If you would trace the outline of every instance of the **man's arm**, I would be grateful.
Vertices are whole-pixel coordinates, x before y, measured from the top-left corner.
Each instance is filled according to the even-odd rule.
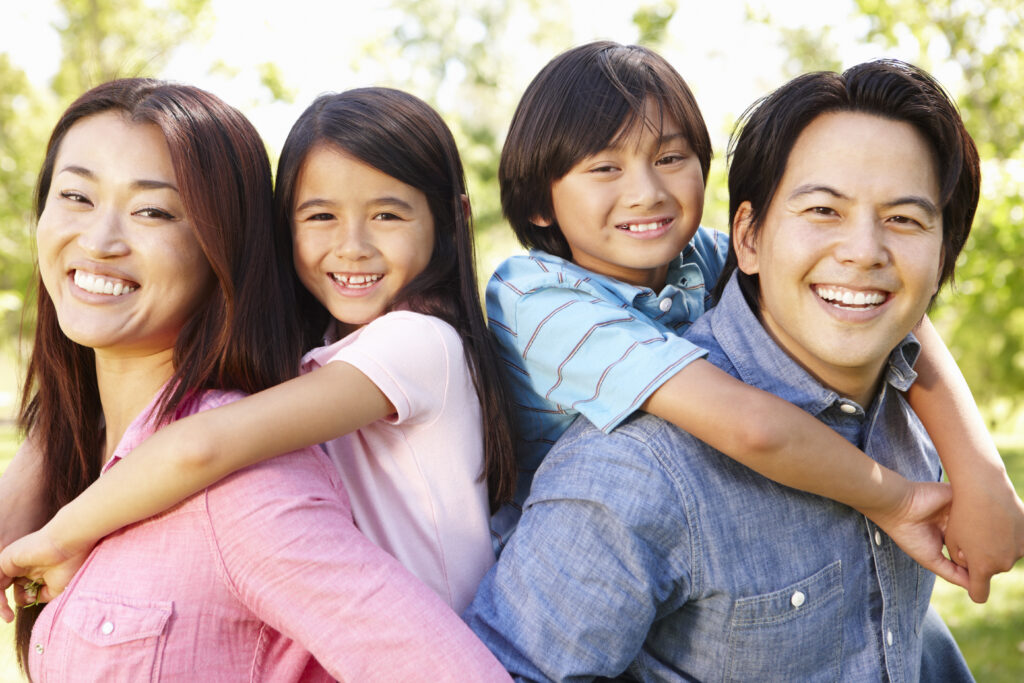
[[[645,444],[617,433],[606,437],[588,424],[584,434],[561,440],[542,466],[519,527],[496,566],[486,575],[464,618],[513,676],[528,680],[579,680],[620,675],[638,655],[661,605],[657,596],[678,595],[686,580],[666,558],[680,556],[671,546],[688,542],[684,523],[675,493]]]

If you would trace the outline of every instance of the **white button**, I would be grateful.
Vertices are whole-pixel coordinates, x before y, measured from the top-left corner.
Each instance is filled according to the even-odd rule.
[[[101,626],[101,633],[104,635],[110,635],[114,630],[114,624],[110,621],[105,621]]]
[[[800,591],[795,591],[791,597],[791,604],[795,607],[799,608],[805,603],[806,597],[804,593]]]
[[[876,530],[874,536],[874,538],[876,545],[881,546],[882,544],[882,537],[880,531]]]
[[[853,404],[847,403],[843,403],[839,405],[841,411],[847,414],[854,414],[857,409]]]
[[[659,309],[663,312],[668,312],[672,307],[672,300],[668,298],[664,298],[659,301],[659,306],[658,304]]]
[[[35,649],[37,653],[42,654],[44,651],[44,646],[41,644],[35,644]]]
[[[886,636],[887,643],[890,647],[893,643],[893,635],[891,631],[892,630],[888,630]]]

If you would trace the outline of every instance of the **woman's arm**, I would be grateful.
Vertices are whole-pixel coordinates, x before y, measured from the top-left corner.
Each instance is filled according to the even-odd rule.
[[[21,444],[16,454],[0,478],[0,548],[16,539],[41,527],[46,521],[47,517],[43,500],[43,492],[39,488],[41,480],[40,473],[41,455],[34,446],[30,438]]]
[[[942,540],[937,518],[928,525],[913,521],[911,511],[920,506],[922,497],[935,495],[872,459],[814,417],[785,400],[744,383],[703,359],[688,364],[656,390],[643,405],[644,410],[672,423],[720,451],[765,476],[784,485],[830,498],[853,507],[873,520],[902,548],[923,566],[952,583],[967,588],[967,574],[963,569],[942,555]],[[692,387],[700,387],[699,400],[694,400]],[[742,405],[742,420],[736,409]]]
[[[336,438],[392,413],[394,409],[386,397],[363,373],[345,362],[331,362],[310,373],[226,405],[189,416],[159,430],[61,510],[41,530],[10,545],[0,555],[0,569],[8,576],[25,576],[44,579],[46,586],[40,593],[40,600],[49,600],[59,594],[94,544],[102,537],[122,527],[160,513],[233,472],[273,456]]]
[[[945,542],[951,558],[966,566],[969,574],[969,595],[976,602],[987,601],[991,575],[1009,570],[1024,553],[1024,504],[1014,491],[1001,458],[987,430],[966,382],[940,336],[926,316],[914,332],[923,346],[916,367],[919,377],[908,392],[908,399],[933,441],[953,488],[953,499],[946,531]]]

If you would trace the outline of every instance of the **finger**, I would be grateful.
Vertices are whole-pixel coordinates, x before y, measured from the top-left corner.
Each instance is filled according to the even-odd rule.
[[[968,590],[970,595],[970,577],[968,571],[963,567],[948,559],[943,556],[941,556],[934,561],[929,563],[925,568],[931,571],[948,582]]]
[[[56,590],[48,584],[47,584],[40,587],[37,596],[37,603],[48,603],[52,601],[61,593],[63,589],[59,590]]]
[[[14,618],[14,613],[7,599],[6,591],[0,591],[0,619],[8,623],[12,622]]]
[[[969,573],[969,580],[968,593],[971,599],[976,603],[983,603],[987,601],[990,591],[990,586],[991,574],[982,570],[977,569]]]

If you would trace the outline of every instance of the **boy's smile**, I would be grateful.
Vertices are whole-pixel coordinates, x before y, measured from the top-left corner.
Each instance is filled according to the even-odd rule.
[[[544,227],[557,224],[569,244],[573,262],[587,269],[632,284],[659,290],[664,284],[669,264],[681,253],[698,228],[703,210],[704,184],[700,161],[693,153],[677,122],[665,110],[661,130],[650,117],[640,118],[608,148],[581,160],[564,176],[552,184],[553,219],[538,217],[533,222]],[[647,103],[646,112],[656,111],[654,103]]]

